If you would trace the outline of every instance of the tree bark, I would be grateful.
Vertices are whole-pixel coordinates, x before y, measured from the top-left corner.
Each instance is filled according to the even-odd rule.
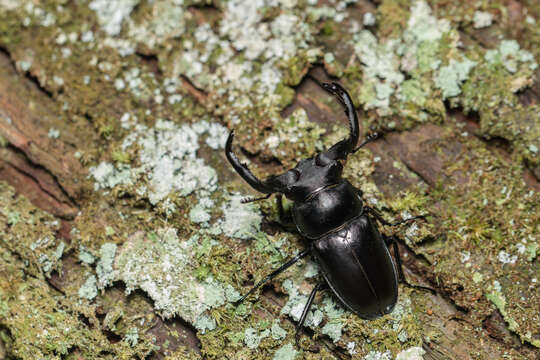
[[[248,55],[258,48],[234,30],[234,10],[247,12],[248,4],[233,9],[234,2],[114,1],[123,17],[118,33],[111,27],[115,20],[94,9],[100,2],[0,2],[0,360],[45,358],[246,359],[389,359],[413,350],[424,353],[423,359],[536,359],[540,345],[538,235],[538,149],[540,84],[538,80],[540,7],[534,2],[502,1],[498,6],[394,1],[318,2],[318,13],[309,2],[284,1],[259,7],[242,26],[253,26],[252,39],[270,53],[292,20],[293,56]],[[342,138],[346,128],[339,104],[313,81],[340,81],[353,94],[364,134],[375,130],[383,135],[347,160],[344,176],[364,192],[364,200],[390,220],[427,213],[427,221],[397,228],[381,227],[381,232],[398,234],[407,279],[434,289],[435,295],[400,286],[399,310],[370,323],[344,310],[328,290],[314,300],[323,321],[305,329],[304,346],[320,346],[318,354],[294,348],[294,302],[305,298],[318,279],[308,275],[312,262],[293,267],[237,308],[229,291],[245,293],[251,285],[305,246],[304,240],[277,223],[278,211],[272,199],[241,209],[231,193],[254,194],[227,165],[222,145],[223,129],[236,129],[235,149],[261,177],[281,172]],[[157,189],[170,175],[156,171],[170,156],[159,152],[178,133],[194,135],[194,149],[184,149],[193,137],[171,144],[182,151],[180,158],[171,155],[171,170],[183,176],[183,184],[171,185],[162,197]],[[421,42],[410,18],[428,22],[424,32],[441,32],[433,43]],[[445,66],[459,74],[450,76],[459,92],[448,97],[442,84]],[[276,87],[264,89],[266,77],[254,75],[269,67]],[[407,47],[416,46],[414,67],[407,71]],[[476,63],[465,75],[451,63],[466,64],[467,59]],[[369,67],[363,55],[373,50],[377,60]],[[371,47],[358,51],[368,38],[366,31],[374,35]],[[419,70],[425,54],[434,70]],[[388,39],[398,39],[403,48],[384,45]],[[239,226],[228,215],[249,219]],[[204,53],[218,39],[223,47]],[[156,142],[150,155],[146,154],[153,135]],[[223,64],[224,43],[231,52]],[[392,93],[385,98],[383,86],[390,86]],[[164,268],[179,279],[168,280]],[[161,160],[144,163],[160,153]],[[505,55],[502,45],[515,51]],[[194,165],[194,176],[185,169]],[[397,73],[404,79],[392,82]]]

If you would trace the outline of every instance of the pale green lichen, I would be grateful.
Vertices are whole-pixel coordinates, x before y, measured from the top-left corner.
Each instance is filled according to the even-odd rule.
[[[61,240],[57,247],[54,251],[52,255],[53,258],[57,261],[61,259],[65,249],[65,243],[62,241]]]
[[[440,68],[434,79],[436,87],[441,88],[443,99],[459,95],[461,92],[460,86],[462,82],[466,80],[471,69],[476,65],[476,61],[472,61],[465,57],[462,61],[458,61],[451,59],[448,65]]]
[[[287,343],[280,348],[276,351],[273,357],[273,360],[293,360],[297,358],[298,352],[291,343]]]
[[[117,245],[113,243],[106,243],[101,246],[100,251],[100,258],[98,262],[96,267],[96,271],[98,278],[98,288],[102,289],[110,285],[114,278],[113,268],[113,264],[115,257],[117,249]]]
[[[192,125],[178,126],[169,121],[159,120],[152,129],[142,125],[137,125],[134,132],[125,138],[122,144],[123,152],[135,147],[140,147],[138,162],[138,166],[132,166],[124,164],[114,165],[103,161],[99,166],[90,168],[90,173],[95,179],[95,190],[113,188],[119,185],[132,185],[136,180],[138,185],[136,192],[138,196],[147,197],[152,204],[167,201],[166,197],[172,192],[177,192],[184,197],[196,191],[200,195],[211,193],[217,188],[217,175],[214,169],[206,165],[203,159],[196,157],[196,153],[199,148],[199,137],[206,134],[206,142],[210,147],[218,149],[224,146],[227,131],[223,126],[202,121]],[[193,216],[197,222],[205,222],[209,215],[201,212],[202,208],[195,208]],[[203,204],[205,209],[210,206],[208,202]]]
[[[523,63],[527,65],[530,70],[535,70],[538,66],[531,52],[521,49],[519,43],[514,40],[502,40],[498,49],[488,50],[485,54],[485,60],[492,64],[501,63],[509,73],[517,73],[520,63]]]
[[[16,211],[7,211],[7,224],[12,225],[16,225],[20,220],[20,216],[18,212]]]
[[[89,174],[94,178],[95,182],[94,186],[94,190],[113,188],[118,185],[133,184],[131,169],[125,165],[121,165],[116,167],[112,164],[104,162],[101,162],[98,166],[94,167],[90,167]]]
[[[402,32],[400,38],[378,39],[369,31],[363,30],[353,36],[354,50],[362,66],[363,82],[359,91],[359,99],[366,109],[376,109],[379,116],[389,116],[400,110],[406,117],[422,121],[421,116],[422,112],[414,111],[406,104],[411,103],[421,107],[427,107],[428,112],[437,113],[442,113],[442,106],[432,101],[427,103],[429,90],[433,84],[432,80],[422,75],[436,70],[441,62],[437,57],[442,47],[443,36],[449,36],[453,34],[449,22],[445,19],[440,20],[432,15],[430,7],[423,1],[416,1],[412,3],[406,29]],[[396,109],[393,103],[394,97],[401,102]],[[407,74],[411,79],[405,80]]]
[[[302,108],[298,108],[287,117],[276,122],[272,133],[264,141],[265,147],[269,148],[271,153],[287,166],[294,166],[299,158],[310,156],[317,152],[322,150],[322,145],[321,136],[326,130],[314,122],[309,120],[306,111]]]
[[[215,329],[216,327],[216,323],[215,319],[214,319],[209,316],[203,314],[203,315],[199,316],[193,325],[201,334],[205,334],[207,330],[211,331]]]
[[[252,349],[256,349],[259,345],[262,339],[269,336],[270,334],[270,330],[266,329],[265,330],[260,332],[253,328],[246,328],[244,334],[244,342],[248,348]]]
[[[433,16],[430,6],[424,1],[414,1],[410,9],[410,15],[407,25],[407,33],[417,39],[418,42],[427,41],[435,41],[441,39],[444,33],[450,32],[450,24],[448,20],[444,19],[438,19]]]
[[[21,6],[21,1],[17,0],[1,0],[0,3],[0,7],[4,8],[6,10],[14,10],[20,6]]]
[[[423,356],[426,352],[423,348],[419,347],[413,347],[402,351],[396,356],[396,360],[423,360],[424,358]]]
[[[499,282],[495,281],[493,285],[490,292],[486,294],[486,298],[489,300],[498,308],[506,322],[507,322],[511,331],[516,331],[518,327],[517,322],[512,318],[511,318],[506,310],[506,300],[504,295],[502,292],[501,286]]]
[[[229,201],[224,203],[222,207],[224,218],[220,220],[219,225],[225,235],[240,239],[251,239],[260,231],[260,227],[262,220],[262,216],[257,210],[257,206],[254,204],[242,204],[241,201],[244,197],[239,195],[232,195]]]
[[[206,311],[224,304],[231,299],[235,299],[239,295],[211,277],[199,280],[193,275],[198,263],[194,256],[199,245],[198,237],[193,237],[188,240],[180,240],[174,228],[165,228],[147,236],[142,233],[134,234],[120,249],[115,264],[115,279],[125,281],[127,294],[140,287],[154,302],[154,307],[165,319],[177,315],[195,325],[202,331],[216,327],[213,320],[207,317]]]
[[[88,265],[90,265],[94,263],[96,259],[96,257],[86,248],[82,245],[80,245],[79,248],[79,255],[78,257],[80,261]]]
[[[160,15],[158,17],[145,17],[141,23],[135,23],[131,21],[129,25],[128,36],[138,42],[144,42],[145,45],[152,48],[160,45],[168,39],[181,36],[184,32],[186,22],[189,18],[186,13],[183,1],[174,1],[158,0],[151,3],[153,13]]]
[[[60,130],[59,130],[55,128],[50,128],[48,132],[48,137],[54,139],[55,139],[59,138],[60,134]]]
[[[392,360],[392,355],[390,351],[381,352],[375,351],[371,351],[365,356],[364,356],[363,360]]]
[[[129,344],[129,346],[133,348],[134,347],[136,346],[139,340],[139,332],[137,327],[131,327],[133,328],[129,328],[124,337],[124,341]]]
[[[92,274],[87,279],[83,285],[79,288],[78,293],[79,298],[83,298],[91,301],[92,300],[96,297],[98,293],[97,284],[97,280],[96,276]]]
[[[277,340],[281,340],[285,338],[287,334],[287,331],[280,327],[278,322],[276,321],[272,324],[271,331],[271,335],[273,339]]]
[[[95,11],[98,17],[99,22],[103,29],[108,35],[112,36],[119,35],[123,21],[127,18],[133,9],[141,0],[94,0],[89,3],[89,8]]]
[[[189,215],[190,219],[193,223],[200,224],[203,226],[207,226],[208,221],[211,219],[211,212],[210,214],[211,209],[214,204],[210,199],[204,198],[191,209]]]
[[[281,314],[288,314],[297,322],[300,318],[308,298],[307,295],[300,294],[297,287],[292,280],[286,279],[282,284],[289,296],[287,303],[281,308]],[[318,305],[314,304],[311,308],[305,320],[304,326],[313,328],[314,329],[323,321],[323,314]]]
[[[82,319],[80,311],[86,311],[77,299],[77,289],[64,288],[68,296],[47,285],[39,271],[36,271],[34,262],[26,259],[40,258],[42,264],[47,266],[43,271],[56,270],[67,246],[53,235],[58,226],[57,221],[51,216],[34,207],[23,195],[15,196],[14,190],[0,182],[0,187],[2,207],[16,207],[21,215],[21,221],[9,227],[9,232],[4,234],[4,228],[0,229],[0,301],[0,327],[7,332],[2,331],[2,341],[8,340],[8,356],[23,359],[57,359],[71,356],[73,349],[77,348],[78,355],[88,360],[145,357],[153,350],[146,338],[142,338],[139,344],[132,349],[121,343],[111,344],[100,329],[90,327]],[[92,298],[97,294],[96,279],[93,274],[81,296]],[[0,218],[4,216],[0,211]],[[11,335],[5,337],[6,332]],[[69,272],[74,272],[72,267]]]
[[[342,335],[343,325],[342,323],[329,322],[325,324],[321,330],[322,333],[330,337],[334,343],[335,343],[340,340]]]
[[[473,18],[473,24],[474,28],[478,29],[488,27],[492,24],[493,20],[493,16],[491,13],[482,11],[475,11]]]

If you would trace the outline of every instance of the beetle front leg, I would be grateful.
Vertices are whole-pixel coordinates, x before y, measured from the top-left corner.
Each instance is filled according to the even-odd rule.
[[[428,287],[423,286],[409,283],[404,274],[403,269],[400,251],[395,235],[389,236],[384,236],[383,234],[385,243],[386,243],[387,247],[391,246],[393,247],[394,255],[397,265],[397,269],[400,282],[404,283],[406,286],[417,289],[422,290],[428,291],[434,294],[436,293],[435,289]]]
[[[297,233],[298,231],[294,222],[292,218],[292,216],[290,212],[286,212],[283,205],[283,198],[282,194],[277,194],[276,197],[276,202],[278,210],[279,221],[279,225],[280,225],[287,231],[293,233]]]

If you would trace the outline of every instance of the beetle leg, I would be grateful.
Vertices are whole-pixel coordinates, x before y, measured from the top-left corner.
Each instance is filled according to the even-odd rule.
[[[309,296],[298,323],[296,326],[296,330],[295,341],[297,348],[301,348],[299,342],[302,332],[302,328],[305,321],[308,313],[311,307],[317,292],[325,287],[326,282],[321,282],[314,287]],[[308,349],[302,348],[303,350],[313,352],[318,352],[321,350],[318,348],[313,349]]]
[[[376,219],[377,220],[384,225],[389,226],[395,226],[411,221],[419,219],[425,219],[426,215],[422,215],[416,216],[398,221],[393,223],[391,223],[385,220],[379,212],[373,208],[365,206],[364,205],[364,210],[372,214]]]
[[[403,269],[399,247],[395,235],[390,236],[384,236],[384,241],[388,247],[392,245],[397,265],[397,269],[400,282],[404,283],[406,286],[417,289],[422,290],[428,291],[434,294],[437,292],[432,288],[423,286],[409,283],[404,274]]]
[[[246,164],[240,162],[240,161],[237,157],[232,150],[232,144],[234,136],[234,131],[231,131],[228,137],[225,148],[226,157],[236,171],[251,187],[260,192],[267,194],[275,192],[272,188],[268,186],[255,176],[249,169]]]
[[[303,251],[288,261],[280,267],[268,275],[251,288],[247,293],[234,303],[237,305],[241,304],[243,301],[257,289],[266,283],[270,281],[278,275],[297,262],[306,256],[312,251],[310,246],[309,248]]]
[[[283,204],[283,198],[282,194],[278,193],[276,196],[276,200],[278,211],[279,221],[279,225],[280,225],[289,232],[295,233],[298,232],[298,231],[290,213],[286,213]]]

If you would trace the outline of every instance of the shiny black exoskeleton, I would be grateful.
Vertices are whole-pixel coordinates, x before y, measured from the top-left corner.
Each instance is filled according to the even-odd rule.
[[[419,217],[404,220],[394,224],[389,224],[374,210],[364,205],[361,196],[361,192],[342,177],[343,163],[348,155],[356,151],[374,138],[370,137],[357,147],[359,128],[356,112],[349,94],[338,83],[322,83],[321,86],[336,97],[343,106],[349,121],[350,131],[349,137],[333,145],[330,149],[311,158],[301,160],[296,167],[278,176],[271,176],[262,182],[245,165],[241,163],[232,151],[233,131],[229,135],[226,145],[226,156],[233,167],[246,182],[256,190],[267,195],[260,198],[247,200],[246,202],[264,199],[275,193],[282,194],[294,202],[292,209],[292,216],[297,229],[309,242],[308,248],[290,260],[258,283],[238,301],[241,302],[255,290],[307,255],[312,254],[321,267],[322,274],[326,281],[316,285],[309,297],[297,327],[297,346],[301,328],[317,291],[328,285],[345,306],[360,317],[366,319],[374,319],[392,311],[398,296],[398,280],[404,280],[398,248],[393,236],[388,237],[381,234],[377,227],[376,220],[388,225],[396,225]],[[397,265],[393,263],[388,246],[393,245]],[[279,198],[278,205],[282,214],[281,198]]]

